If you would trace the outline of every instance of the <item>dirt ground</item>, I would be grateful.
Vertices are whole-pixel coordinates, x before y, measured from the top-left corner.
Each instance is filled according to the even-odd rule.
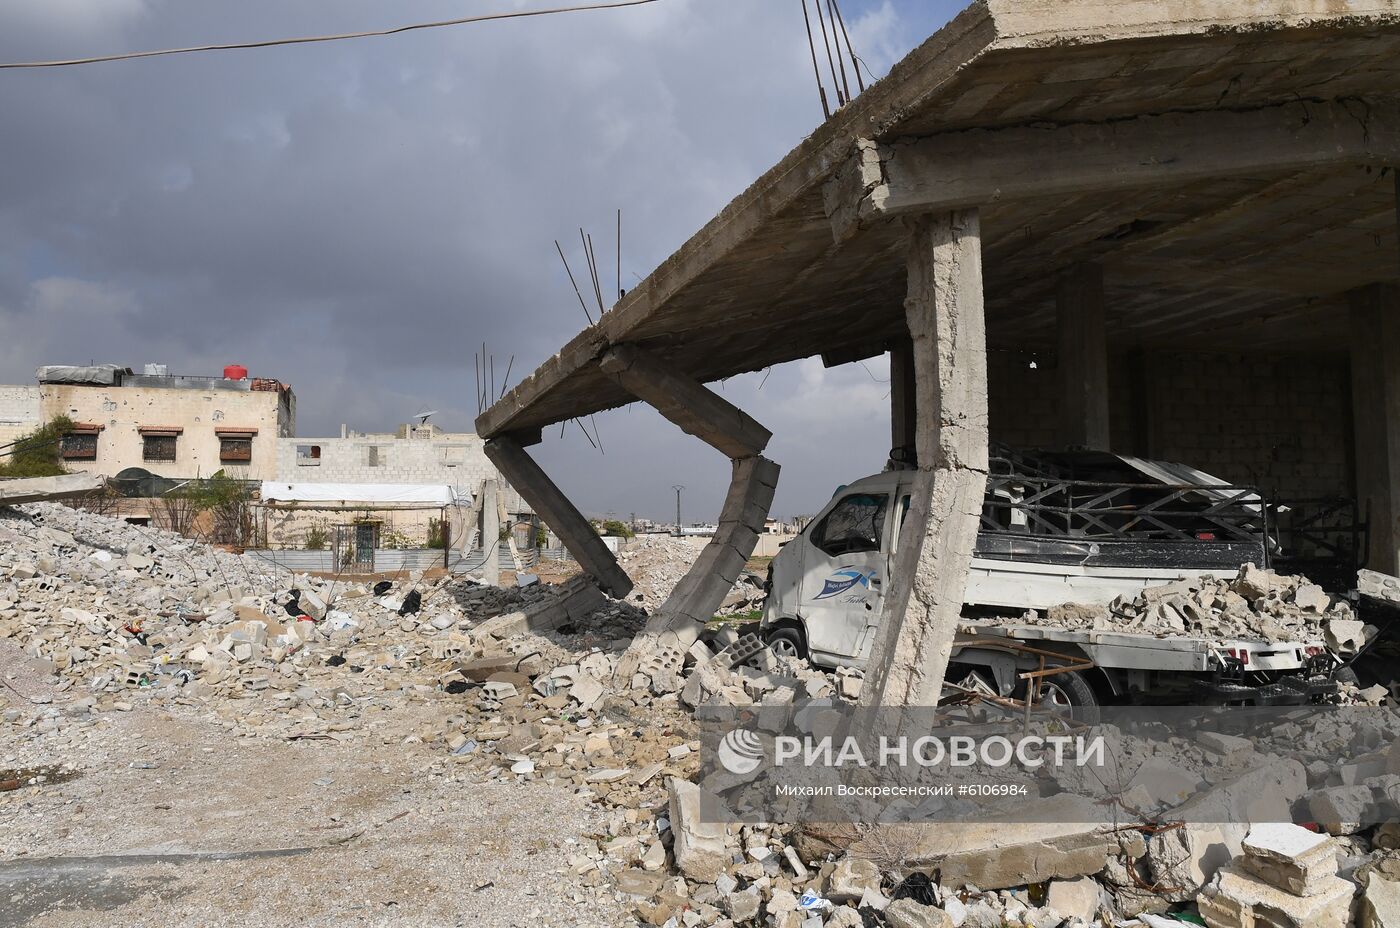
[[[93,925],[174,926],[606,926],[634,924],[613,892],[574,873],[587,835],[604,831],[603,813],[566,787],[534,782],[483,781],[460,760],[415,740],[412,733],[452,715],[451,696],[437,692],[398,706],[365,707],[338,740],[292,741],[241,733],[232,720],[203,705],[138,704],[128,710],[89,715],[71,707],[82,692],[44,693],[15,668],[14,653],[0,660],[0,709],[47,698],[66,711],[61,729],[35,737],[13,734],[15,725],[0,726],[0,769],[68,764],[75,773],[70,780],[0,792],[0,928],[64,928]],[[226,703],[225,716],[241,711]]]

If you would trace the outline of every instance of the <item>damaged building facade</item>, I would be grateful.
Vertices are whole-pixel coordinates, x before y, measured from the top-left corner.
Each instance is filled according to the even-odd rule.
[[[729,458],[734,478],[716,539],[656,617],[634,659],[684,648],[754,546],[782,463],[762,458],[768,432],[703,384],[817,354],[830,366],[888,353],[892,370],[891,458],[918,468],[922,481],[907,520],[863,699],[921,704],[937,698],[982,506],[990,445],[1103,450],[1182,461],[1286,500],[1334,500],[1334,518],[1359,541],[1349,553],[1390,574],[1400,568],[1400,285],[1395,162],[1400,156],[1400,31],[1396,3],[1198,3],[1128,0],[1110,7],[989,0],[973,4],[757,180],[639,286],[478,419],[491,459],[549,521],[602,588],[619,596],[630,584],[571,504],[527,456],[546,425],[642,399]]]
[[[310,532],[359,531],[370,548],[392,542],[401,546],[442,545],[466,552],[482,548],[481,507],[489,484],[498,503],[497,523],[509,526],[521,548],[532,542],[533,511],[504,481],[484,453],[484,441],[474,434],[448,432],[429,422],[401,424],[393,433],[358,432],[343,425],[339,437],[288,437],[277,444],[275,477],[262,487],[262,514],[269,544],[277,548],[303,547]],[[437,495],[423,495],[423,488],[433,488]]]

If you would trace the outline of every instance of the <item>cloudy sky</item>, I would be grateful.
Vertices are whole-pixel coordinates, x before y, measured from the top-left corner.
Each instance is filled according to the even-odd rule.
[[[211,373],[232,361],[294,385],[300,435],[337,434],[342,421],[359,430],[388,429],[427,408],[444,428],[468,430],[477,412],[472,355],[486,341],[501,373],[514,354],[513,380],[531,371],[585,323],[553,246],[559,238],[576,269],[582,268],[577,229],[591,230],[602,267],[613,269],[615,209],[623,209],[622,286],[633,285],[818,124],[821,116],[797,0],[663,0],[650,6],[483,24],[322,45],[229,52],[0,74],[0,383],[29,383],[41,363],[162,362],[178,373]],[[30,60],[367,29],[557,3],[535,0],[9,0],[0,6],[0,61]],[[825,371],[813,360],[746,377],[724,383],[724,392],[775,432],[769,452],[785,469],[774,512],[786,516],[818,509],[838,483],[879,469],[888,446],[886,366],[877,361]],[[597,416],[603,454],[576,428],[549,433],[537,457],[589,513],[665,517],[674,510],[673,484],[683,484],[686,521],[714,517],[729,475],[726,461],[642,407]],[[855,50],[877,75],[948,20],[962,0],[841,0]]]

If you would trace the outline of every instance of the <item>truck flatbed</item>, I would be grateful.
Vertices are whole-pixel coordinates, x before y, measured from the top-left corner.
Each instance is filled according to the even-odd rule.
[[[1072,646],[1064,650],[1067,658],[1086,659],[1103,668],[1132,670],[1206,672],[1221,668],[1220,655],[1226,655],[1241,660],[1246,671],[1296,670],[1304,666],[1310,654],[1320,653],[1325,644],[1319,641],[1295,641],[1277,642],[1243,639],[1216,639],[1179,635],[1160,637],[1149,633],[1114,630],[1076,629],[1027,624],[969,622],[960,625],[954,644],[954,653],[973,642],[999,638],[1038,647],[1060,644]]]

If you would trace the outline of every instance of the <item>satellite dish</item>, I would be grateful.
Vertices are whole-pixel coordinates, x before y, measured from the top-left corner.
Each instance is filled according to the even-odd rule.
[[[433,410],[428,410],[430,411],[416,413],[414,418],[418,418],[420,424],[426,424],[428,418],[435,414],[439,411]]]

